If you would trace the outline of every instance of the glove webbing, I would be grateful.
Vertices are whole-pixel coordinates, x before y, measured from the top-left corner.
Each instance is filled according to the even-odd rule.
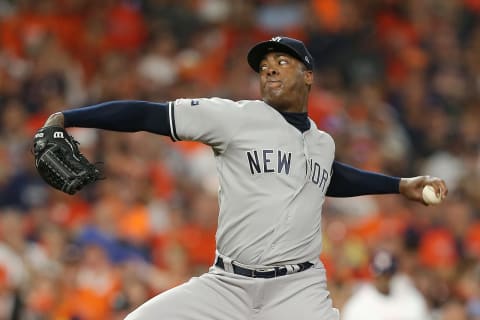
[[[70,194],[74,194],[78,186],[81,185],[81,179],[79,178],[87,172],[83,171],[79,173],[76,173],[67,166],[66,166],[64,161],[55,154],[53,149],[49,149],[43,153],[39,159],[40,165],[45,165],[51,169],[50,172],[52,171],[55,173],[57,180],[60,180],[62,185],[61,189],[62,191]],[[77,176],[73,180],[69,181],[64,177],[66,177],[73,175]]]

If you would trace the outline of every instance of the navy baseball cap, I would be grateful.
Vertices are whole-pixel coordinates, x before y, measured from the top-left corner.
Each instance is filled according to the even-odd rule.
[[[372,270],[375,275],[394,275],[397,270],[397,263],[398,263],[396,258],[393,254],[388,251],[384,250],[379,250],[373,254],[371,265]]]
[[[306,66],[308,70],[313,70],[313,60],[312,56],[302,41],[293,38],[277,36],[267,41],[261,42],[252,47],[248,53],[247,58],[249,64],[255,72],[259,72],[259,66],[261,61],[268,52],[281,52],[289,54],[302,62]]]

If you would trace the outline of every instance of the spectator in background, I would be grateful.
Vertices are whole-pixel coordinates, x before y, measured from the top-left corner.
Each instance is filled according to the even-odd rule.
[[[395,319],[426,320],[431,319],[428,310],[426,302],[418,290],[415,288],[410,279],[403,275],[397,274],[397,264],[396,257],[388,251],[383,250],[377,252],[372,256],[371,267],[373,278],[371,282],[360,284],[353,294],[343,307],[342,314],[342,320],[384,320]]]

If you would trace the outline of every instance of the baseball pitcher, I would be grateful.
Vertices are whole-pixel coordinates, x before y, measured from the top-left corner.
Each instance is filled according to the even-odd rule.
[[[164,103],[140,101],[114,101],[81,108],[62,111],[51,115],[34,139],[37,168],[46,181],[56,188],[72,194],[102,176],[87,160],[84,171],[76,159],[79,152],[71,141],[58,146],[59,136],[68,137],[64,127],[85,127],[126,132],[145,131],[170,137],[173,141],[188,140],[199,141],[211,147],[215,156],[220,186],[218,194],[220,207],[216,237],[216,258],[208,272],[149,300],[127,316],[128,320],[174,319],[179,320],[281,320],[302,319],[339,320],[339,311],[333,307],[326,284],[325,268],[319,259],[322,246],[321,226],[322,222],[322,206],[326,196],[347,197],[369,194],[398,193],[411,200],[425,203],[422,197],[422,188],[431,185],[442,200],[447,195],[447,187],[442,179],[426,176],[400,178],[359,170],[335,160],[335,144],[331,136],[317,127],[308,116],[307,103],[310,90],[314,80],[312,56],[301,41],[285,37],[277,37],[254,46],[248,53],[247,62],[258,75],[262,100],[233,101],[220,98],[180,99]]]

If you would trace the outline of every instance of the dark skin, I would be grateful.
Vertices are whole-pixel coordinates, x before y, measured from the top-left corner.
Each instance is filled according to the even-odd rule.
[[[271,52],[266,55],[259,65],[260,90],[263,100],[269,105],[281,112],[308,112],[308,99],[311,87],[314,80],[313,71],[307,70],[304,64],[299,60],[286,53],[276,52]],[[448,195],[448,189],[444,181],[439,178],[428,176],[418,176],[410,178],[401,178],[399,186],[399,193],[406,197],[407,199],[419,202],[427,205],[422,198],[422,191],[424,186],[429,185],[433,186],[438,196],[443,199]],[[57,126],[64,127],[64,116],[60,111],[51,115],[43,126]]]
[[[393,275],[394,274],[381,274],[383,275],[378,275],[374,280],[373,282],[378,291],[384,295],[389,295],[390,293],[390,282]]]
[[[272,52],[266,55],[259,65],[260,86],[260,90],[263,100],[268,104],[278,110],[284,112],[307,112],[308,100],[311,85],[313,84],[313,72],[305,68],[304,64],[295,58],[285,53]]]

